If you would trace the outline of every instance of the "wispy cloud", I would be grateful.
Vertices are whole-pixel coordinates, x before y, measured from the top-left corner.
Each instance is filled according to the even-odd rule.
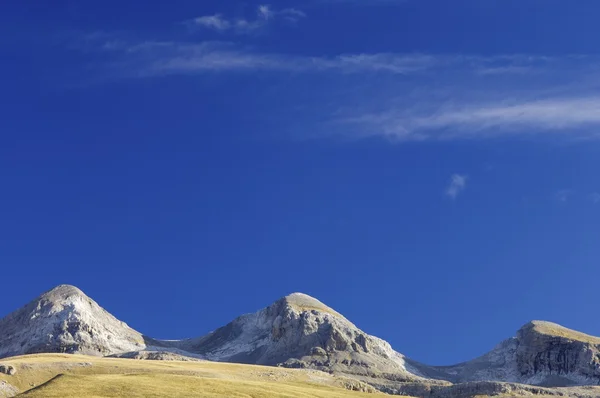
[[[316,73],[322,72],[357,73],[381,72],[392,74],[407,74],[429,69],[440,61],[430,55],[408,54],[352,54],[329,57],[312,57],[272,54],[252,51],[231,43],[221,42],[202,42],[198,43],[149,41],[140,43],[129,43],[121,41],[111,41],[100,44],[99,48],[116,58],[126,76],[131,76],[131,71],[136,76],[144,77],[177,74],[195,74],[210,71],[216,72],[239,71],[270,71]]]
[[[344,123],[361,125],[367,135],[382,135],[391,139],[403,141],[411,140],[472,138],[492,137],[501,135],[520,134],[531,135],[553,133],[567,134],[571,133],[575,134],[573,130],[588,127],[600,126],[600,96],[594,95],[560,97],[536,100],[503,100],[486,102],[474,100],[440,103],[433,102],[425,108],[406,108],[402,107],[377,113],[367,113],[342,120]],[[599,135],[594,129],[588,129],[583,135],[591,138]]]
[[[321,72],[358,73],[377,73],[393,75],[402,75],[426,71],[443,71],[456,68],[470,70],[476,73],[481,68],[491,63],[504,65],[508,70],[515,63],[523,64],[522,56],[508,56],[488,58],[469,56],[436,55],[413,53],[359,53],[317,57],[267,53],[251,50],[242,46],[226,42],[205,41],[201,42],[165,41],[128,42],[114,39],[96,44],[98,49],[109,51],[124,63],[132,63],[142,76],[183,73],[183,74],[200,73],[210,70],[232,71],[237,70],[267,70],[271,71],[317,73]],[[232,29],[231,22],[223,19],[218,15],[204,18],[202,23],[218,30]],[[260,11],[263,19],[268,20],[274,12],[267,8]],[[296,11],[285,10],[277,12],[277,16],[291,14]]]
[[[107,34],[87,36],[85,41],[77,40],[78,49],[87,52],[94,50],[100,50],[119,58],[122,64],[133,62],[138,69],[145,69],[145,76],[150,68],[155,74],[166,73],[190,73],[221,69],[225,71],[253,69],[276,70],[292,72],[316,72],[365,73],[379,72],[394,75],[399,75],[423,71],[442,72],[450,70],[461,69],[484,74],[502,74],[503,69],[508,74],[514,73],[513,68],[529,68],[533,63],[550,62],[551,58],[516,55],[487,57],[456,55],[440,55],[413,53],[359,53],[328,56],[307,56],[267,53],[249,49],[234,43],[209,41],[157,41],[129,42]],[[247,31],[256,28],[255,21],[226,19],[219,14],[195,18],[194,24],[219,31],[236,30]],[[257,8],[257,19],[260,23],[269,21],[275,18],[299,18],[305,16],[303,12],[293,9],[274,10],[265,5]],[[213,59],[220,58],[224,62],[212,63],[208,69],[205,61],[208,58]],[[164,65],[157,70],[156,65]]]
[[[289,8],[278,10],[274,10],[268,5],[260,5],[256,10],[255,16],[251,19],[242,18],[230,19],[225,17],[221,14],[217,14],[198,17],[188,22],[189,25],[198,28],[211,29],[220,32],[232,32],[242,34],[253,33],[263,28],[269,23],[275,20],[279,19],[294,23],[307,16],[304,12],[294,8]]]
[[[445,194],[451,198],[451,199],[455,199],[463,192],[466,187],[468,177],[465,175],[455,174],[451,176],[450,182],[446,190]]]
[[[572,197],[573,193],[573,191],[569,189],[564,189],[558,191],[554,193],[554,199],[559,202],[561,203],[565,203]]]
[[[337,96],[335,105],[331,102],[315,107],[326,134],[353,138],[380,137],[396,142],[434,140],[458,140],[516,136],[556,136],[591,139],[600,139],[600,97],[596,88],[600,59],[588,57],[553,57],[518,55],[481,56],[387,53],[362,53],[327,56],[312,56],[263,52],[239,44],[219,42],[165,41],[129,42],[99,37],[96,43],[97,51],[103,51],[107,64],[114,68],[112,74],[124,77],[147,77],[171,75],[192,75],[210,72],[269,72],[286,73],[296,76],[308,73],[334,77],[343,76],[343,90],[353,90],[353,96]],[[202,17],[196,21],[216,30],[245,29],[248,23],[224,19],[220,16]],[[304,15],[292,9],[275,11],[266,5],[256,10],[257,21],[267,22],[285,16]],[[586,82],[580,77],[590,75],[590,80]],[[353,79],[345,75],[365,75]]]
[[[231,29],[233,25],[231,21],[223,18],[221,14],[214,14],[216,15],[198,17],[193,20],[194,24],[207,28],[212,29],[219,31],[225,31]]]
[[[480,68],[477,72],[482,75],[490,75],[513,74],[526,74],[530,73],[535,72],[535,69],[529,66],[509,65],[511,66],[503,66],[497,67],[489,66]]]

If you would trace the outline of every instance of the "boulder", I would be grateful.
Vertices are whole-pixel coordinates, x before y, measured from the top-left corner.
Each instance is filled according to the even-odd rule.
[[[10,365],[0,365],[0,373],[13,376],[12,375],[16,374],[16,369],[14,366]]]

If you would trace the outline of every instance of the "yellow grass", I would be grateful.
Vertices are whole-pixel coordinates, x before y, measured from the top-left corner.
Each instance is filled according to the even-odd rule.
[[[96,398],[115,397],[121,398],[150,397],[168,397],[172,398],[195,397],[228,397],[261,398],[265,397],[300,398],[306,397],[317,398],[367,397],[374,398],[374,394],[350,391],[344,388],[347,380],[335,377],[322,372],[207,362],[144,361],[128,359],[104,358],[56,354],[42,354],[0,360],[0,363],[15,366],[18,370],[15,376],[0,375],[0,381],[4,380],[20,390],[23,397],[65,398],[86,397]]]
[[[580,341],[592,344],[600,344],[600,338],[583,333],[560,326],[560,325],[548,322],[534,322],[534,329],[540,333],[548,335],[560,337],[565,338],[572,340]]]

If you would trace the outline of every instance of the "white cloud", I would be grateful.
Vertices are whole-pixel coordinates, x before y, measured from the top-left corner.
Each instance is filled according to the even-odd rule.
[[[252,19],[241,18],[233,19],[228,19],[219,14],[198,17],[188,22],[192,26],[215,30],[222,33],[230,31],[240,34],[245,34],[254,32],[263,28],[269,23],[277,19],[282,19],[294,23],[300,19],[306,17],[305,13],[299,10],[292,8],[288,8],[280,10],[274,10],[268,5],[259,5],[256,10],[256,16]]]
[[[334,69],[346,72],[363,72],[367,71],[376,72],[387,72],[397,74],[403,74],[431,68],[440,64],[440,59],[434,56],[418,54],[397,54],[389,53],[367,54],[353,54],[341,55],[331,58],[313,58],[305,65],[323,70]]]
[[[446,190],[446,195],[455,200],[458,196],[466,187],[468,177],[465,175],[453,174],[450,181],[449,185]]]
[[[211,16],[205,16],[199,17],[194,19],[194,23],[199,26],[201,26],[219,31],[224,31],[228,30],[232,27],[232,23],[228,20],[224,19],[221,14],[216,14]]]
[[[282,10],[278,12],[278,14],[289,21],[294,22],[298,21],[299,19],[307,17],[306,13],[300,10],[293,8],[288,8]]]
[[[600,95],[580,96],[569,96],[534,100],[495,100],[491,101],[477,100],[456,101],[448,103],[439,103],[434,100],[424,108],[401,107],[381,112],[369,112],[340,120],[342,123],[360,125],[366,135],[380,135],[399,141],[438,139],[451,139],[480,138],[516,134],[532,135],[553,133],[558,134],[570,134],[590,138],[598,137],[598,133],[593,129],[586,129],[585,133],[573,131],[587,127],[600,127]]]
[[[274,18],[274,13],[271,9],[269,5],[260,5],[257,12],[258,14],[259,19],[267,20],[272,18],[273,16]]]

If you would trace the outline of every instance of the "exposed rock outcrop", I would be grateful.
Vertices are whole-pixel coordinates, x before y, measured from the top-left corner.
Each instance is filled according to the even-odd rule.
[[[14,366],[10,365],[0,365],[0,373],[12,376],[16,374],[17,370]]]
[[[135,351],[126,353],[110,355],[110,357],[121,358],[133,359],[140,360],[150,360],[154,361],[158,360],[163,361],[200,361],[201,359],[193,357],[191,353],[179,354],[173,352],[165,351]]]
[[[555,324],[537,321],[529,323],[519,330],[517,335],[516,368],[522,380],[530,384],[556,386],[585,385],[600,385],[600,339],[567,329]]]

